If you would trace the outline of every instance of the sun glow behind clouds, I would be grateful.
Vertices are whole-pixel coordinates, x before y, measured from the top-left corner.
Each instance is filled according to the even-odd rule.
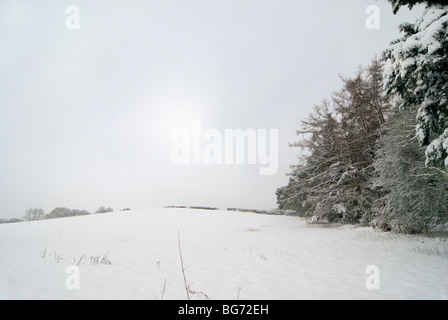
[[[158,97],[150,96],[141,97],[135,100],[136,102],[120,112],[117,116],[117,122],[119,129],[116,137],[120,146],[120,153],[126,156],[127,162],[137,163],[141,166],[151,165],[170,166],[169,156],[172,145],[171,136],[173,132],[180,130],[191,132],[194,122],[198,121],[210,126],[209,117],[210,113],[204,101],[196,97],[192,94],[185,94],[179,91],[175,92],[161,94]]]
[[[155,110],[146,110],[147,116],[152,117],[157,129],[158,133],[169,136],[171,132],[179,129],[190,130],[193,122],[196,121],[207,122],[209,118],[207,107],[202,100],[189,96],[180,96],[182,95],[174,97],[163,97],[155,106]]]

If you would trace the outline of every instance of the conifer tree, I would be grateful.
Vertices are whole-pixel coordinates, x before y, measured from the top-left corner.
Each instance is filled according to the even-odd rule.
[[[397,94],[403,101],[401,108],[408,108],[417,107],[416,111],[417,123],[415,127],[417,138],[421,145],[426,147],[424,152],[426,165],[443,169],[448,166],[448,5],[428,6],[423,15],[415,24],[401,24],[400,29],[403,33],[402,37],[394,41],[384,54],[384,59],[386,63],[384,74],[388,93]]]

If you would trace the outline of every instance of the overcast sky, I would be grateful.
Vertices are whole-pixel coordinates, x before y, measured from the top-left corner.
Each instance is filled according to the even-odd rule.
[[[1,0],[0,9],[0,217],[21,217],[27,208],[40,207],[48,212],[59,206],[93,211],[100,206],[143,208],[167,205],[205,205],[221,207],[272,208],[276,205],[275,189],[288,182],[289,165],[296,163],[297,151],[287,146],[296,139],[295,131],[314,105],[342,86],[338,74],[351,76],[361,64],[365,65],[399,35],[397,27],[402,21],[414,22],[422,12],[421,5],[410,11],[404,8],[394,17],[389,2],[372,0],[308,1],[286,0],[253,0],[61,1]],[[259,176],[259,165],[175,165],[170,161],[171,133],[180,128],[192,131],[193,121],[200,121],[204,129],[279,129],[279,163],[277,175]],[[366,7],[373,4],[380,8],[380,30],[369,30],[365,27]],[[66,29],[66,7],[73,4],[80,8],[80,30]]]

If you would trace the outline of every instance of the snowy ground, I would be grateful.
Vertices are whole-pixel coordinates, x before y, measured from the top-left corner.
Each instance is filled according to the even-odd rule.
[[[296,299],[448,299],[448,243],[443,240],[380,233],[368,228],[331,228],[308,226],[301,218],[220,211],[206,211],[187,209],[149,209],[89,216],[0,225],[0,299],[159,299],[166,279],[165,299],[185,299],[185,294],[178,250],[178,230],[180,234],[183,257],[187,266],[186,276],[192,290],[204,292],[211,299]],[[68,266],[78,261],[84,253],[87,258],[82,259],[79,267],[80,289],[67,290],[66,279],[72,275],[65,272]],[[380,290],[366,289],[366,269],[370,264],[379,267]],[[102,256],[108,252],[111,265],[91,264],[90,256]]]

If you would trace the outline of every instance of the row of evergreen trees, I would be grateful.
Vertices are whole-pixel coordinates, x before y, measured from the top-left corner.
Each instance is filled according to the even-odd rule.
[[[448,222],[448,17],[448,6],[428,4],[423,16],[415,25],[405,24],[399,26],[404,36],[393,42],[380,59],[376,58],[366,67],[362,68],[351,78],[341,77],[343,84],[342,89],[332,95],[331,100],[325,100],[314,108],[308,119],[302,121],[302,128],[298,131],[299,141],[290,145],[299,148],[301,152],[299,164],[292,166],[288,185],[277,190],[277,198],[280,209],[291,209],[316,221],[322,218],[345,223],[359,223],[393,231],[411,233],[427,232]],[[395,10],[406,1],[391,1]]]

